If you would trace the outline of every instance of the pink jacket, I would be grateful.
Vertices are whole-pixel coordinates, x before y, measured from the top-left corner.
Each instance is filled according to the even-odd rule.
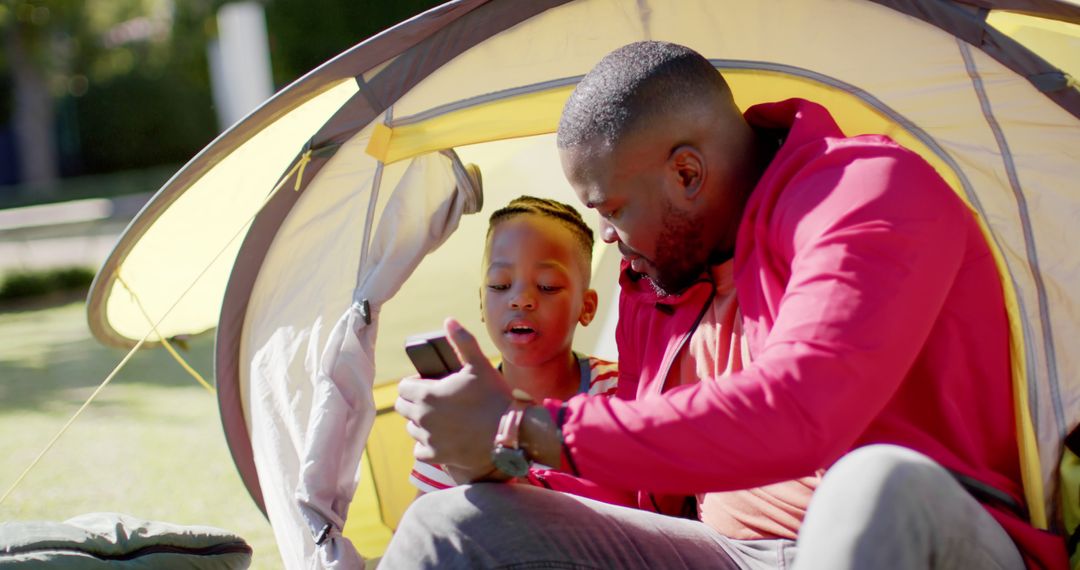
[[[745,117],[761,129],[790,129],[785,142],[752,193],[739,228],[735,258],[735,284],[752,364],[723,382],[707,381],[663,391],[662,381],[695,317],[690,300],[709,291],[695,287],[672,302],[686,308],[675,311],[647,303],[621,303],[619,398],[571,398],[563,428],[568,457],[582,476],[607,486],[676,495],[754,487],[795,478],[830,465],[849,450],[871,443],[893,443],[917,450],[950,469],[1005,493],[1023,504],[1013,408],[1006,314],[997,269],[973,214],[923,159],[883,136],[845,137],[825,109],[808,101],[793,99],[749,108]],[[1032,527],[1003,508],[987,507],[1012,536],[1032,567],[1066,568],[1062,539]],[[560,402],[545,402],[554,413]]]

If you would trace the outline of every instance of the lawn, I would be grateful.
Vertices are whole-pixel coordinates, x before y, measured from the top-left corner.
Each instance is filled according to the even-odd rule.
[[[231,460],[219,420],[216,398],[193,380],[164,350],[156,349],[138,353],[0,507],[0,521],[63,520],[86,512],[121,512],[147,519],[216,526],[241,535],[254,547],[253,569],[274,569],[282,567],[270,526],[249,497]],[[126,353],[102,346],[92,339],[85,323],[85,304],[76,302],[48,309],[0,313],[0,458],[0,495],[6,490]],[[212,337],[193,338],[185,358],[208,379],[212,369]]]

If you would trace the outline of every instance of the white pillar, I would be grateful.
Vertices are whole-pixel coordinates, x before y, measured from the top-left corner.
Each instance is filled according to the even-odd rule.
[[[268,38],[263,7],[260,3],[252,1],[226,3],[218,11],[218,38],[208,45],[208,57],[210,64],[212,90],[220,128],[224,130],[234,124],[260,105],[273,94]]]

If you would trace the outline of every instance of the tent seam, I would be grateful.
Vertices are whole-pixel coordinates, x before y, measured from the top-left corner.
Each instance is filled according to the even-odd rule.
[[[361,246],[361,253],[354,288],[353,303],[362,301],[354,297],[361,284],[360,279],[366,264],[368,262],[370,242],[376,207],[381,186],[384,164],[381,160],[376,162],[376,167],[374,172],[365,223],[363,240]],[[393,106],[389,106],[384,113],[384,124],[388,124],[392,120]]]
[[[1041,326],[1043,337],[1043,346],[1049,377],[1050,396],[1059,437],[1063,439],[1066,434],[1066,429],[1058,382],[1055,352],[1045,287],[1039,267],[1038,257],[1026,199],[1021,188],[1013,157],[1002,129],[993,112],[983,83],[970,52],[970,46],[957,38],[958,46],[964,61],[965,67],[977,96],[985,119],[995,138],[1015,201],[1023,232],[1028,264],[1035,285]],[[1029,387],[1029,393],[1034,391],[1034,382]]]
[[[454,112],[492,102],[514,97],[577,84],[585,75],[577,75],[491,92],[470,97],[439,106],[411,115],[401,117],[386,123],[389,128],[406,126],[418,123]]]
[[[368,103],[372,109],[376,109],[383,108],[382,103],[361,75],[359,75],[354,78],[358,87],[358,91],[361,95]]]
[[[652,9],[648,4],[648,0],[637,0],[636,5],[640,22],[642,27],[643,39],[648,40],[652,40],[651,25],[651,19]]]

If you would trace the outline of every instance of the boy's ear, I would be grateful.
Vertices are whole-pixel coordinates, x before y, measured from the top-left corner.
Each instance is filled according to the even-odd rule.
[[[598,297],[597,292],[593,289],[589,289],[584,292],[583,303],[581,313],[578,320],[582,326],[587,326],[594,318],[598,308]]]

